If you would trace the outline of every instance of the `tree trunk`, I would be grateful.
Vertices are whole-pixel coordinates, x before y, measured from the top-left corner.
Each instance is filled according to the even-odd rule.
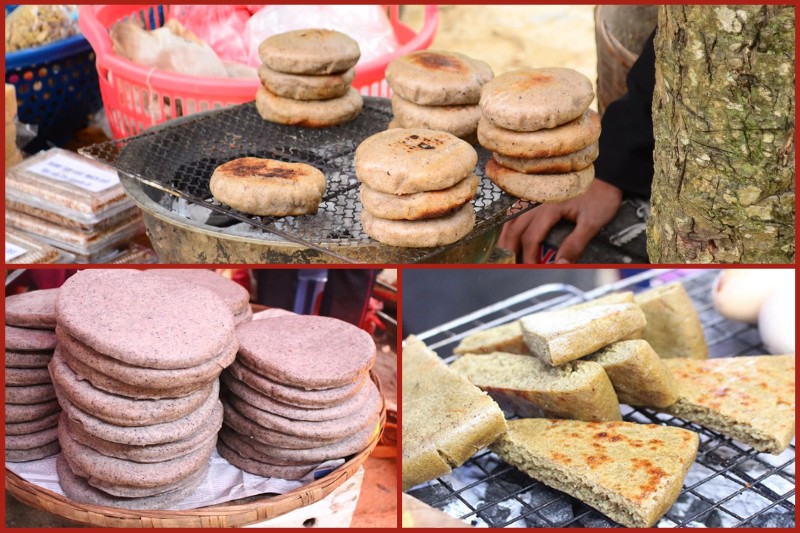
[[[795,255],[794,77],[795,18],[793,6],[673,6],[661,6],[656,41],[656,83],[653,105],[655,143],[651,217],[648,224],[648,253],[653,263],[793,263]]]

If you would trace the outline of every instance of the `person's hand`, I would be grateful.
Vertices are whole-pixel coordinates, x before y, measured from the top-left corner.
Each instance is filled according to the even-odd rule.
[[[521,249],[523,263],[537,263],[541,245],[553,227],[562,219],[574,222],[576,226],[559,247],[555,263],[574,263],[581,255],[587,245],[600,229],[611,221],[619,210],[622,200],[622,190],[599,179],[595,179],[585,195],[559,204],[544,204],[536,207],[505,224],[500,237],[499,246],[511,250],[518,256]]]

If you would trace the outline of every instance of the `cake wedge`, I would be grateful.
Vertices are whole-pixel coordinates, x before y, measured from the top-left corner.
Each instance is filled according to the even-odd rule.
[[[696,456],[699,440],[697,434],[680,428],[624,422],[588,422],[569,420],[537,419],[509,420],[509,432],[489,447],[502,459],[542,483],[573,496],[619,523],[629,527],[651,527],[664,515],[678,497],[685,477]]]

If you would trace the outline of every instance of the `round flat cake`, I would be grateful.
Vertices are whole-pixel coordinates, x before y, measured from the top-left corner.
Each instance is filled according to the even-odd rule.
[[[277,382],[306,389],[324,389],[344,386],[362,379],[373,365],[376,357],[376,346],[370,335],[352,324],[330,317],[296,315],[272,318],[246,323],[237,328],[237,336],[239,340],[239,359],[248,367]]]
[[[234,338],[233,316],[228,307],[218,296],[209,290],[195,285],[178,284],[158,276],[149,276],[138,272],[116,271],[84,270],[71,277],[60,289],[56,307],[58,324],[66,333],[97,351],[131,365],[159,369],[176,369],[193,367],[215,358]]]
[[[13,295],[6,298],[5,310],[6,316],[6,324],[13,326],[46,329],[54,329],[56,323],[55,308],[57,289],[33,291],[17,295]]]

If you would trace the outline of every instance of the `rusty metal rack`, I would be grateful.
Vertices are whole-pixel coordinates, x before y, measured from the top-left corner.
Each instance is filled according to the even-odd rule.
[[[709,429],[667,414],[622,405],[624,421],[661,424],[689,429],[699,434],[700,444],[696,461],[690,469],[678,500],[658,523],[658,527],[795,527],[795,442],[779,456],[758,452],[743,444]],[[452,473],[408,491],[412,495],[433,506],[476,526],[501,527],[622,527],[578,500],[544,485],[505,463],[490,451],[483,450]],[[728,321],[717,313],[710,299],[711,285],[717,272],[649,270],[614,284],[586,292],[568,285],[549,285],[541,286],[437,327],[417,336],[447,360],[451,359],[452,349],[468,334],[514,320],[527,314],[590,300],[608,293],[623,290],[638,291],[667,279],[681,281],[694,302],[702,321],[711,357],[755,355],[765,353],[757,329],[749,325]]]
[[[481,179],[475,200],[476,224],[468,236],[453,245],[430,248],[406,248],[375,244],[363,230],[360,223],[361,206],[353,163],[354,152],[362,140],[387,128],[392,115],[389,99],[365,97],[363,112],[354,120],[336,127],[316,129],[276,124],[264,120],[258,115],[253,102],[181,118],[131,138],[94,145],[80,151],[84,155],[114,167],[122,174],[165,192],[282,238],[333,256],[342,262],[401,264],[423,262],[447,250],[461,245],[495,228],[533,206],[530,202],[519,201],[505,194],[484,175],[485,164],[492,155],[486,150],[476,146],[479,158],[475,171]],[[217,165],[246,155],[309,164],[320,169],[326,176],[329,185],[317,214],[295,217],[258,217],[239,212],[213,199],[209,189],[209,180]]]

